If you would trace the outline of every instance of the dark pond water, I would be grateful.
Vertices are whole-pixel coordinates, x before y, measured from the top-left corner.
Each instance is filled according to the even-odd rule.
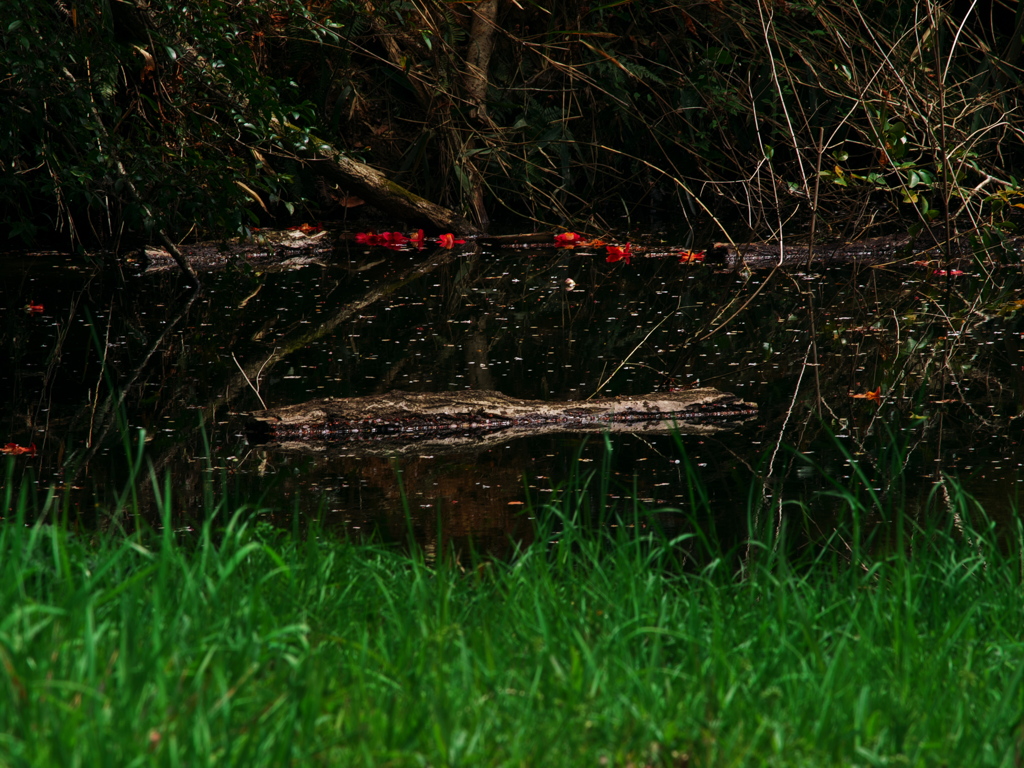
[[[178,524],[194,526],[212,482],[217,495],[260,502],[272,522],[315,517],[327,527],[403,541],[410,530],[430,546],[443,542],[505,551],[530,530],[522,515],[528,496],[536,501],[609,462],[612,482],[606,489],[597,478],[581,497],[592,508],[637,496],[650,508],[692,510],[702,487],[721,531],[745,530],[749,513],[776,515],[779,501],[802,501],[802,517],[825,530],[844,505],[823,492],[852,478],[851,457],[883,500],[896,497],[917,515],[932,496],[941,515],[945,474],[953,475],[997,518],[1015,515],[1020,488],[1024,304],[1019,268],[945,276],[929,265],[755,272],[750,278],[711,267],[649,257],[610,264],[595,250],[390,251],[343,241],[318,263],[259,271],[242,262],[206,276],[203,291],[191,294],[174,273],[142,274],[54,254],[4,257],[0,307],[4,317],[0,385],[6,393],[2,442],[36,446],[38,453],[15,458],[14,473],[30,472],[41,487],[61,487],[68,513],[100,526],[131,525],[107,511],[128,480],[127,444],[144,438],[146,461],[157,478],[170,478]],[[432,391],[484,388],[523,398],[577,400],[595,394],[635,394],[696,385],[717,387],[760,405],[757,420],[713,435],[613,436],[606,439],[557,434],[447,455],[377,456],[341,449],[290,452],[249,444],[237,414],[319,397],[365,395],[389,390]],[[656,520],[670,530],[686,517],[666,510]],[[879,398],[854,397],[880,390]]]

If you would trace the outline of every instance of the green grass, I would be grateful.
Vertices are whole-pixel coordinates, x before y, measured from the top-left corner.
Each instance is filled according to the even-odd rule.
[[[11,514],[0,527],[0,765],[477,766],[1016,765],[1024,743],[1024,620],[1020,542],[998,544],[990,525],[915,530],[901,546],[865,547],[853,558],[842,534],[797,560],[785,557],[786,535],[734,552],[716,552],[700,532],[672,541],[627,527],[584,526],[565,508],[538,510],[542,535],[510,561],[463,566],[377,546],[282,533],[254,522],[253,511],[217,512],[191,537],[164,528],[125,536],[86,534],[23,519],[29,503],[7,474],[6,501]]]

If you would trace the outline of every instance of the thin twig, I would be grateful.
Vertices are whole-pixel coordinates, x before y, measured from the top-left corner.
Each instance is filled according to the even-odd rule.
[[[623,360],[615,369],[595,390],[586,400],[589,400],[597,395],[628,362],[631,357],[641,348],[655,331],[670,318],[677,314],[678,309],[662,318],[645,336]]]
[[[810,231],[808,252],[807,267],[810,268],[813,258],[815,243],[816,226],[818,215],[819,189],[820,185],[822,156],[825,150],[824,143],[824,128],[819,128],[814,188],[812,201]]]
[[[232,351],[232,358],[249,387],[253,390],[260,402],[264,410],[267,410],[267,406],[262,397],[258,389],[251,381],[243,368],[237,360],[234,353]],[[263,369],[261,366],[260,372],[261,374]],[[257,374],[257,381],[259,377],[259,374]]]

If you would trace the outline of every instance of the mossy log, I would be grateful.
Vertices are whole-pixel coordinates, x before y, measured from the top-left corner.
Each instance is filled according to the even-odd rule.
[[[248,414],[248,432],[254,441],[291,442],[345,442],[385,448],[414,444],[436,448],[499,443],[512,438],[558,432],[597,432],[604,431],[667,432],[675,427],[684,432],[715,432],[756,416],[756,405],[710,387],[683,391],[560,402],[516,399],[494,391],[477,390],[437,393],[411,393],[398,391],[380,395],[349,398],[327,398]]]

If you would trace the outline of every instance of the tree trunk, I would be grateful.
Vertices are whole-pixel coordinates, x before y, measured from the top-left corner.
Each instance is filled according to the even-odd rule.
[[[470,114],[486,125],[490,124],[486,103],[489,80],[488,74],[489,64],[493,47],[493,39],[497,24],[497,15],[499,0],[479,0],[473,8],[472,13],[473,18],[466,60],[467,68],[464,80],[465,95],[472,106]]]

